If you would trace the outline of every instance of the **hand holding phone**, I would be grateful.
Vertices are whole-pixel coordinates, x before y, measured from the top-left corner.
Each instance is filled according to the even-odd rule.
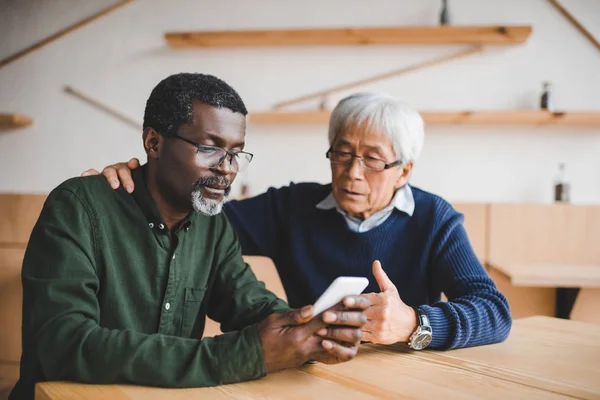
[[[349,277],[343,276],[335,279],[331,284],[315,303],[314,306],[313,315],[316,316],[340,302],[347,296],[358,295],[367,287],[369,282],[367,278],[361,277]]]

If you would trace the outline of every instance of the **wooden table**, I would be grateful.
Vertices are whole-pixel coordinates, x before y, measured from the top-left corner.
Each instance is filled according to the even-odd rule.
[[[356,359],[348,363],[331,366],[319,364],[273,374],[259,380],[211,388],[191,389],[167,389],[122,385],[91,385],[57,382],[40,383],[36,388],[36,400],[107,399],[113,400],[196,399],[200,398],[223,399],[294,399],[318,398],[369,399],[497,399],[516,398],[539,399],[564,399],[569,398],[600,399],[600,326],[545,317],[533,317],[515,321],[509,340],[501,344],[449,351],[411,351],[404,345],[385,346],[363,345]]]
[[[492,261],[487,264],[491,274],[502,292],[506,294],[512,302],[513,313],[520,317],[519,313],[528,311],[549,315],[549,310],[555,310],[555,301],[554,296],[548,296],[549,290],[556,288],[580,288],[570,314],[571,319],[585,322],[600,323],[600,271],[600,265],[541,263],[505,263]],[[526,292],[519,288],[533,288]],[[508,285],[515,289],[510,289]]]

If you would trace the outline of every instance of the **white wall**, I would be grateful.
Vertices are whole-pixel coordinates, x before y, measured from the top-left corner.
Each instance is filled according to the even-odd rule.
[[[0,70],[0,110],[25,113],[35,119],[34,126],[0,133],[0,191],[25,192],[47,192],[63,180],[91,167],[98,167],[134,156],[142,157],[141,132],[62,92],[63,85],[70,85],[141,121],[146,100],[155,83],[170,74],[183,71],[212,73],[226,80],[240,92],[250,110],[264,110],[281,100],[461,50],[461,46],[411,46],[215,49],[209,50],[175,50],[167,47],[162,37],[164,31],[285,27],[365,26],[388,25],[423,25],[436,24],[439,0],[212,0],[139,0]],[[449,0],[454,24],[532,24],[533,33],[526,45],[488,48],[487,52],[368,86],[364,90],[384,90],[409,102],[421,110],[500,109],[536,109],[542,80],[554,83],[555,105],[564,110],[600,110],[600,53],[545,0]],[[455,201],[552,201],[552,181],[559,161],[568,163],[574,203],[600,203],[600,128],[428,127],[424,150],[411,183]],[[326,126],[309,127],[289,126],[265,127],[249,126],[247,149],[256,155],[247,177],[253,193],[294,181],[329,181],[329,170],[326,160]],[[78,0],[0,0],[0,58],[116,1]],[[596,36],[600,38],[600,0],[561,0]]]

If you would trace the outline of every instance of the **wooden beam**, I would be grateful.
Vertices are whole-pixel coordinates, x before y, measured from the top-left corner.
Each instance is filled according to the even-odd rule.
[[[600,51],[600,43],[578,20],[565,8],[560,4],[558,0],[550,0],[550,3],[564,16],[594,45]]]
[[[274,109],[279,109],[283,107],[292,105],[306,101],[323,97],[328,96],[334,93],[347,90],[393,77],[422,69],[464,57],[476,53],[483,52],[483,46],[475,46],[466,50],[429,61],[394,70],[371,77],[351,82],[326,89],[274,104]]]
[[[1,68],[19,59],[32,52],[41,48],[66,35],[100,18],[135,0],[123,0],[115,4],[90,16],[55,33],[2,60],[0,62],[0,68]]]
[[[26,116],[19,114],[0,114],[0,128],[23,127],[32,125],[33,121],[32,119]]]
[[[82,100],[87,103],[124,122],[133,127],[142,130],[142,123],[134,120],[109,106],[104,104],[97,100],[69,86],[65,86],[64,91]]]
[[[556,112],[519,110],[509,111],[424,111],[420,113],[427,125],[475,125],[498,126],[567,126],[600,127],[600,111],[578,112]],[[292,125],[303,124],[328,124],[331,111],[311,111],[289,112],[269,111],[267,112],[251,112],[248,117],[251,124],[288,124]]]
[[[366,45],[399,44],[422,44],[427,45],[450,44],[485,44],[500,45],[519,44],[526,41],[532,30],[531,26],[408,26],[404,27],[342,28],[271,30],[220,31],[180,32],[169,32],[165,34],[165,39],[170,46],[179,48],[194,47],[228,47],[251,46],[301,46],[324,45]]]

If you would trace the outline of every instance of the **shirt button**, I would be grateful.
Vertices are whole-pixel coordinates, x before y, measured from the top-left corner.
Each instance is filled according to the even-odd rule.
[[[151,228],[151,230],[154,226],[154,224],[153,223],[149,223],[149,228]]]
[[[172,260],[175,260],[176,256],[174,254],[172,257]]]
[[[159,224],[159,229],[162,230],[165,228],[164,224],[160,223],[162,224]]]
[[[167,302],[165,305],[165,310],[167,310],[167,312],[170,308],[170,303]]]

